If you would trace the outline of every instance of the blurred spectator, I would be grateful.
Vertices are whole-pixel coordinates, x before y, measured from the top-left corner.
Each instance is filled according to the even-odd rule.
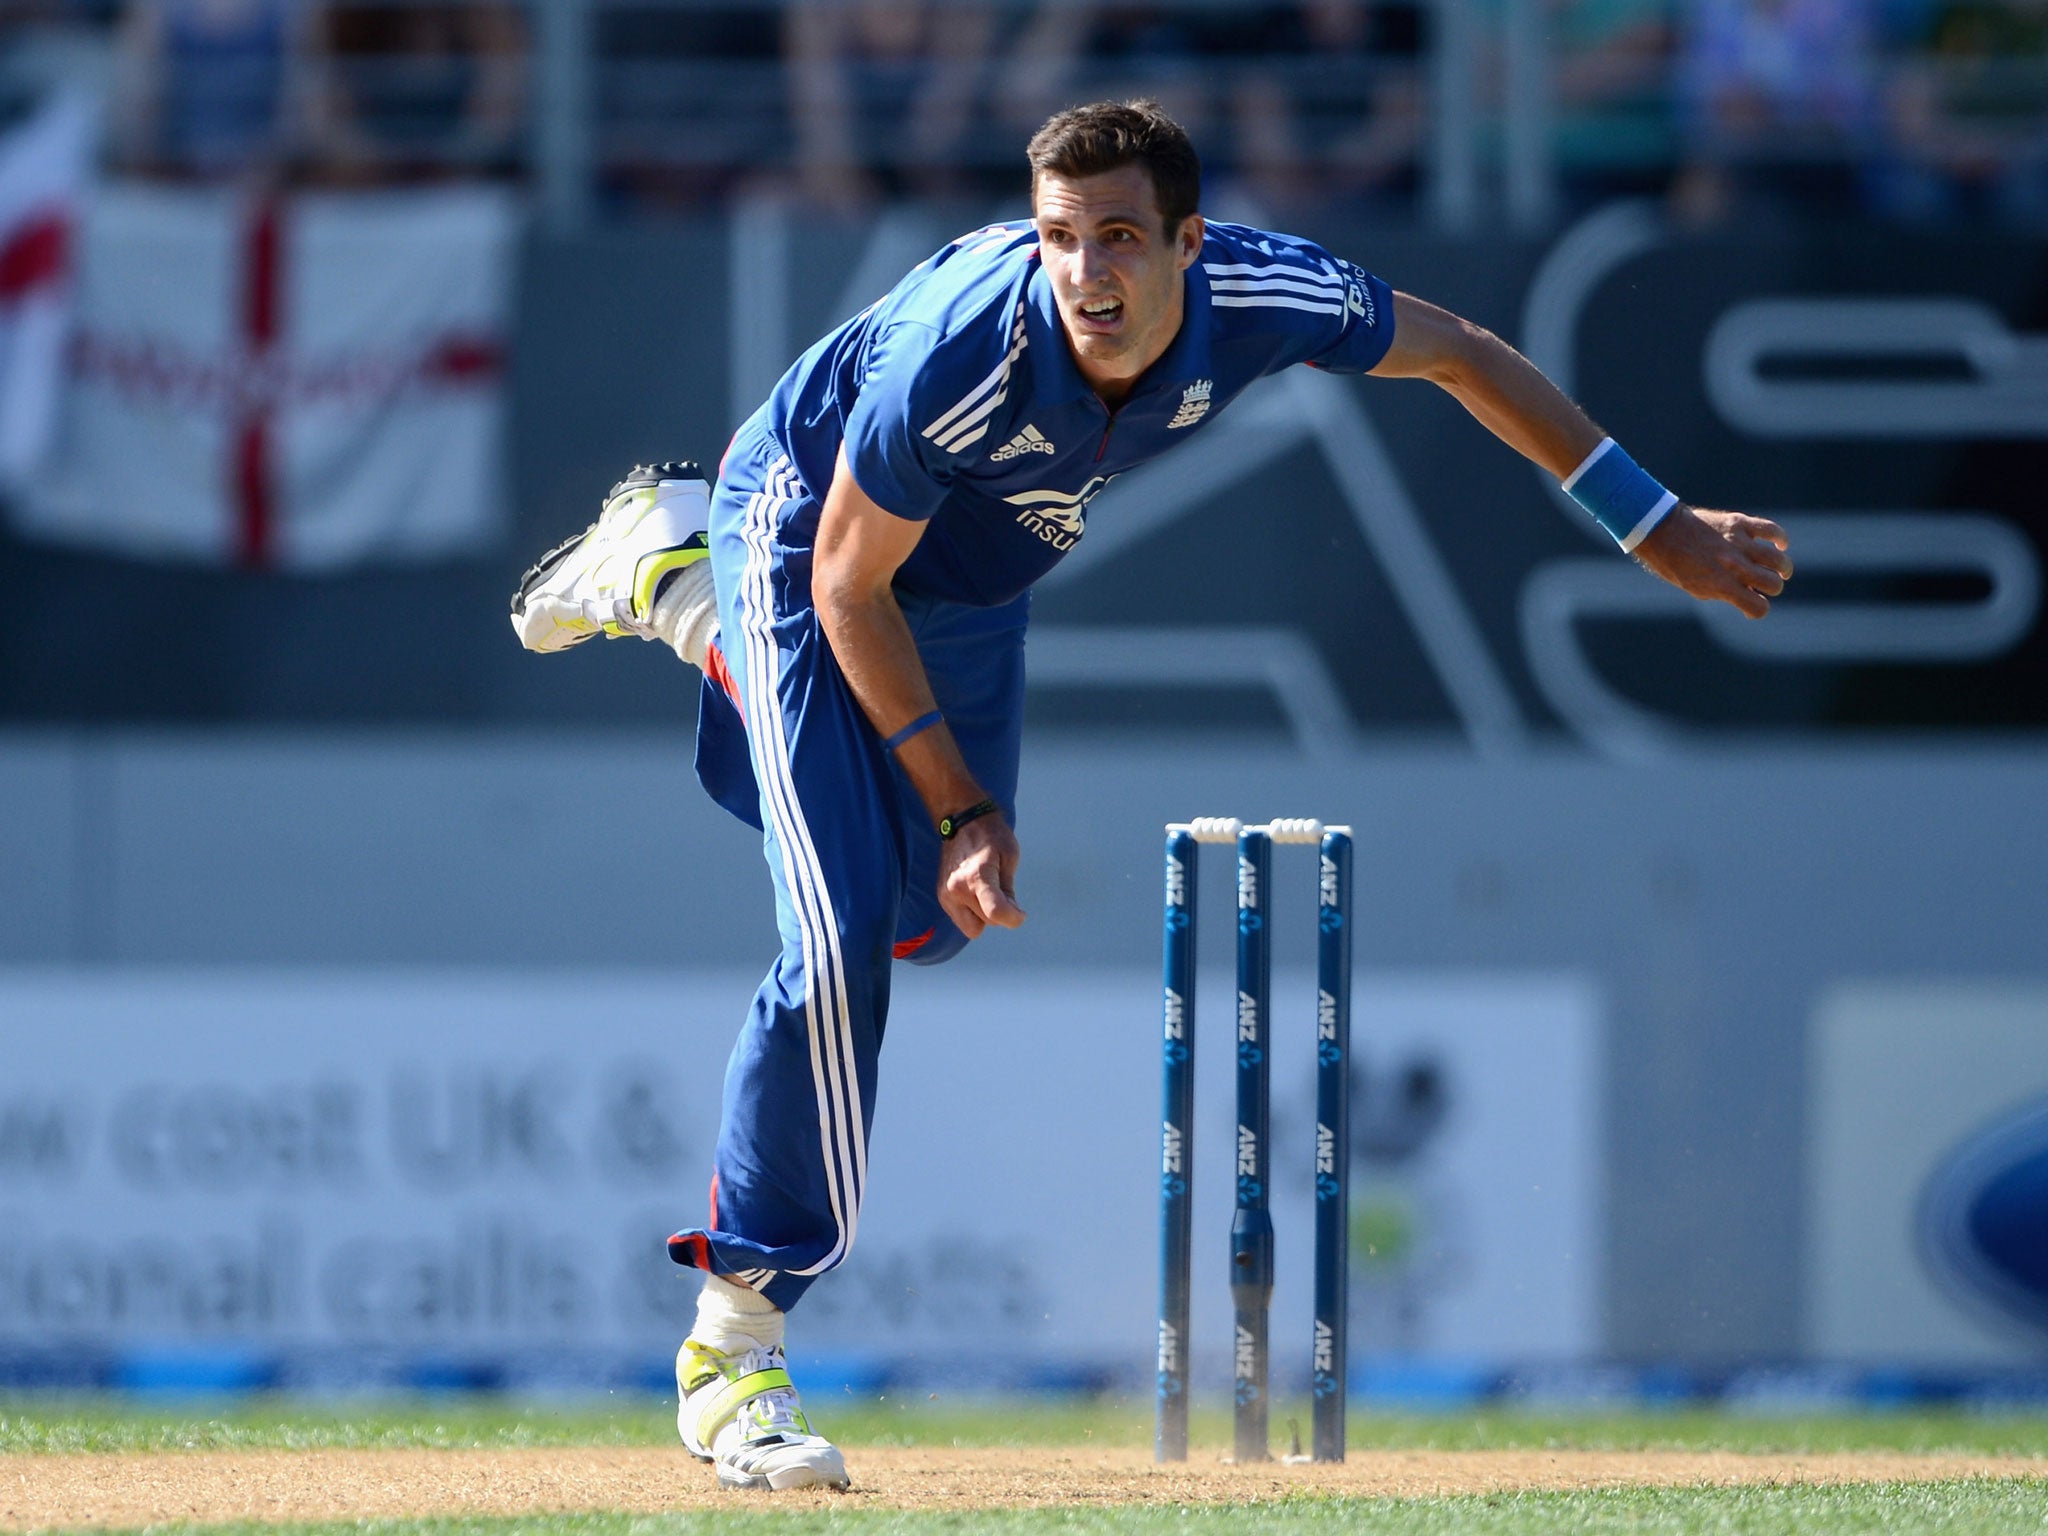
[[[1201,147],[1206,171],[1212,175],[1227,160],[1215,126],[1217,114],[1209,74],[1199,60],[1205,49],[1205,18],[1193,8],[1168,4],[1125,4],[1110,0],[1042,0],[1017,43],[1016,60],[998,83],[1003,121],[1010,130],[1028,134],[1053,111],[1082,100],[1145,96],[1159,101]],[[1232,29],[1236,19],[1223,14],[1206,20]]]
[[[1158,98],[1202,146],[1211,182],[1240,178],[1253,199],[1275,209],[1412,188],[1423,123],[1420,7],[1405,0],[1315,0],[1227,6],[1076,4],[1045,0],[999,84],[1005,120],[1013,126],[1032,124],[1072,99],[1143,94]]]
[[[510,174],[520,168],[527,68],[527,40],[522,16],[504,0],[403,0],[369,4],[337,0],[324,6],[311,35],[316,77],[311,99],[314,174],[321,180],[346,184],[431,179],[454,174]]]
[[[1318,202],[1412,192],[1423,123],[1421,84],[1417,67],[1421,47],[1420,16],[1415,6],[1378,0],[1302,0],[1297,4],[1239,8],[1204,18],[1199,34],[1202,51],[1221,70],[1226,152],[1251,192],[1264,204],[1283,209]]]
[[[1948,220],[1980,213],[2033,227],[2048,225],[2048,0],[1953,0],[1924,16],[1909,55],[1893,78],[1888,105],[1893,153],[1877,169],[1874,192],[1880,211],[1909,218]]]
[[[54,88],[82,88],[95,98],[104,97],[112,70],[115,23],[123,9],[121,0],[0,0],[0,126],[29,114]]]
[[[1323,90],[1304,99],[1300,131],[1311,145],[1324,144],[1331,192],[1340,197],[1395,192],[1411,195],[1416,191],[1426,124],[1424,5],[1403,0],[1373,0],[1369,3],[1334,3],[1330,0],[1311,0],[1300,6],[1306,58]],[[1347,102],[1341,93],[1344,81],[1360,74],[1369,82],[1369,95],[1363,103]],[[1334,121],[1325,121],[1313,111],[1315,101],[1335,99]]]
[[[994,6],[925,0],[795,0],[784,13],[790,117],[795,133],[796,171],[802,195],[814,206],[846,212],[865,208],[884,196],[938,196],[965,190],[974,146],[968,141],[997,14]]]
[[[1690,0],[1679,72],[1680,104],[1686,131],[1688,160],[1673,191],[1677,210],[1695,223],[1723,217],[1736,203],[1776,195],[1795,199],[1807,211],[1851,202],[1856,159],[1872,145],[1876,98],[1873,0]]]
[[[296,110],[310,14],[302,0],[132,0],[122,21],[119,84],[112,106],[115,161],[131,171],[153,175],[203,179],[278,175],[298,145]]]
[[[1671,0],[1560,0],[1551,13],[1555,101],[1555,143],[1560,175],[1579,194],[1599,196],[1663,191],[1669,184],[1677,154],[1677,139],[1672,119],[1670,85],[1675,37]]]
[[[594,16],[598,79],[594,99],[602,185],[608,199],[639,209],[692,207],[736,192],[791,155],[785,100],[782,18],[775,9],[758,3],[680,7],[614,6],[599,9]]]

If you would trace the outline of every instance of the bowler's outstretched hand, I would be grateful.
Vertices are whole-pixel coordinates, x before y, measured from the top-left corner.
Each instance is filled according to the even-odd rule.
[[[961,828],[952,840],[942,843],[939,876],[939,898],[942,909],[968,939],[976,939],[991,925],[1014,929],[1024,923],[1026,915],[1014,896],[1015,876],[1020,854],[1018,839],[1000,814],[980,817]]]
[[[1750,618],[1763,618],[1794,572],[1784,528],[1766,519],[1735,512],[1694,509],[1682,503],[1672,509],[1634,551],[1637,559],[1648,570],[1697,598],[1727,602]]]

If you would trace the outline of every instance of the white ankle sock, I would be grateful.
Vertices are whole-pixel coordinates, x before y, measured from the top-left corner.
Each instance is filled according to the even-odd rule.
[[[681,659],[702,669],[709,646],[719,632],[718,607],[709,558],[692,563],[670,581],[654,605],[650,618],[658,636],[672,646]]]
[[[696,1320],[689,1336],[694,1340],[727,1355],[752,1347],[771,1348],[783,1346],[785,1314],[758,1292],[715,1275],[707,1275],[699,1298]]]

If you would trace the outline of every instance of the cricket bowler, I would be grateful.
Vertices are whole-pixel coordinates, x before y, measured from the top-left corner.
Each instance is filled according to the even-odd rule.
[[[893,967],[942,963],[989,929],[1020,926],[1016,797],[1031,589],[1084,535],[1089,503],[1114,478],[1206,430],[1253,381],[1294,365],[1437,384],[1498,438],[1545,470],[1654,576],[1761,618],[1792,573],[1784,530],[1764,519],[1691,507],[1661,485],[1507,343],[1302,238],[1202,218],[1199,158],[1184,131],[1152,101],[1084,105],[1054,115],[1028,143],[1032,217],[963,234],[799,357],[730,443],[712,484],[686,463],[638,468],[610,492],[595,525],[542,557],[513,596],[513,626],[529,649],[554,652],[600,635],[658,638],[704,674],[695,759],[704,789],[763,834],[781,941],[729,1057],[706,1222],[669,1238],[670,1257],[705,1274],[695,1323],[677,1358],[681,1440],[731,1487],[847,1486],[842,1453],[807,1420],[784,1360],[785,1319],[815,1281],[846,1259],[857,1237]]]

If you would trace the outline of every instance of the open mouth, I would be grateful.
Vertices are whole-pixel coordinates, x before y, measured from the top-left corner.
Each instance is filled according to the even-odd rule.
[[[1084,325],[1090,329],[1105,330],[1113,329],[1120,320],[1123,309],[1123,300],[1114,297],[1104,296],[1083,300],[1077,307],[1077,312]]]

